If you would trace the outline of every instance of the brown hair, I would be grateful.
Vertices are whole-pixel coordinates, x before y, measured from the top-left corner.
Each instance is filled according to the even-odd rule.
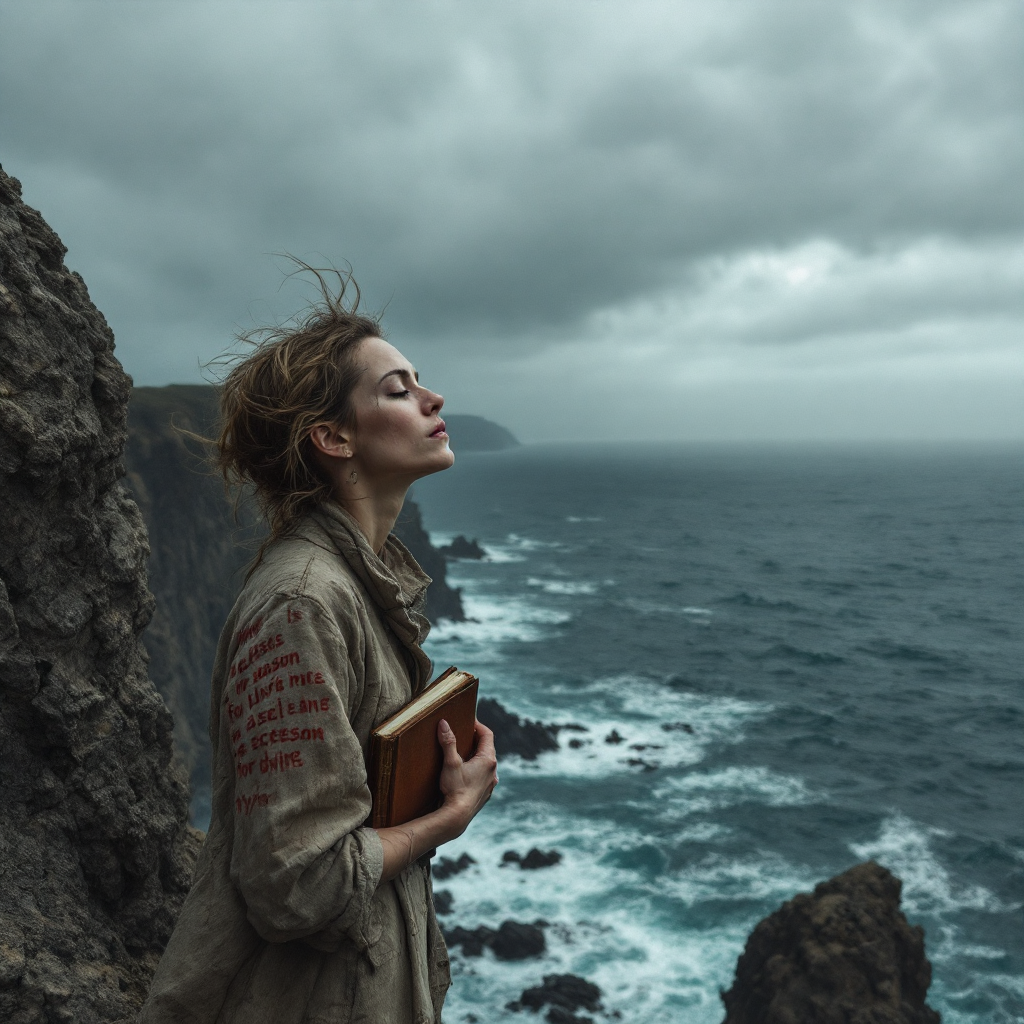
[[[239,335],[237,339],[254,350],[227,362],[231,367],[220,387],[221,428],[213,459],[229,488],[237,486],[239,495],[250,488],[271,531],[267,542],[284,534],[300,515],[327,500],[332,493],[330,484],[318,468],[309,434],[314,425],[325,422],[344,426],[352,424],[351,394],[362,372],[355,359],[360,342],[369,337],[384,336],[378,318],[357,313],[361,293],[350,271],[320,270],[290,256],[297,268],[293,273],[309,272],[315,279],[321,296],[299,317],[282,325],[257,328]],[[338,287],[332,290],[330,277],[336,278]],[[260,561],[265,543],[254,564]]]

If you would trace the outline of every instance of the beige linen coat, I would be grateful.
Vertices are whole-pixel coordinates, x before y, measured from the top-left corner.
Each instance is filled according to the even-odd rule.
[[[380,883],[384,853],[377,832],[364,825],[372,807],[365,766],[371,729],[407,703],[428,679],[430,663],[420,646],[429,627],[419,610],[428,579],[401,543],[390,536],[379,559],[354,520],[335,504],[327,504],[304,519],[288,538],[274,542],[239,596],[222,633],[213,674],[210,729],[213,748],[212,819],[192,888],[157,971],[139,1024],[349,1024],[437,1024],[450,979],[448,957],[434,912],[427,858],[410,866],[392,881]]]

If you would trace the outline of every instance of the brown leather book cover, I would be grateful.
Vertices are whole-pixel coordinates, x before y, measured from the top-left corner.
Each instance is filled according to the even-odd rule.
[[[443,761],[443,750],[437,737],[438,723],[444,718],[455,733],[457,750],[464,760],[473,755],[478,679],[469,673],[461,672],[453,666],[443,673],[404,708],[381,724],[371,733],[370,778],[373,803],[371,822],[374,829],[399,825],[437,809],[442,801],[439,782]]]

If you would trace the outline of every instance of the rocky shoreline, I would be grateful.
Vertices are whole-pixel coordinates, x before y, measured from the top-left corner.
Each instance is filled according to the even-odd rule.
[[[11,1024],[109,1024],[134,1018],[189,885],[201,834],[188,826],[188,788],[179,762],[191,763],[194,781],[202,758],[212,648],[252,541],[251,522],[243,512],[237,531],[220,487],[169,421],[204,434],[210,428],[211,389],[136,389],[129,421],[130,381],[113,354],[114,337],[79,276],[64,267],[64,246],[38,213],[21,202],[19,182],[0,171],[0,529],[0,800],[0,1019]],[[921,929],[910,926],[899,909],[901,883],[882,867],[869,861],[789,901],[755,928],[737,965],[735,983],[723,996],[728,1024],[934,1024],[939,1018],[924,1002],[931,976]],[[657,771],[656,745],[639,746],[617,732],[590,738],[580,726],[526,721],[494,701],[484,700],[479,715],[495,729],[500,755],[532,760],[560,747],[560,732],[574,732],[567,748],[601,742],[619,746],[637,770]],[[438,907],[456,955],[528,961],[544,956],[551,924],[508,919],[470,930],[448,921],[459,912],[449,891],[438,889]],[[597,984],[570,974],[546,974],[504,1009],[543,1015],[548,1024],[578,1024],[612,1018]],[[457,591],[446,592],[444,555],[432,547],[411,507],[399,530],[435,581],[431,615],[461,615]],[[506,850],[501,865],[539,879],[559,865],[559,850]],[[437,882],[474,866],[467,855],[435,862]],[[465,537],[450,557],[477,557]],[[147,586],[146,551],[156,603]]]

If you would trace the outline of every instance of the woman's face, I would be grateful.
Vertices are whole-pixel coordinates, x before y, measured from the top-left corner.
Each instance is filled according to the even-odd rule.
[[[393,346],[379,337],[370,337],[361,342],[355,359],[364,368],[352,396],[354,426],[348,431],[354,466],[364,478],[400,482],[413,480],[450,467],[454,461],[444,423],[439,414],[444,401],[442,397],[419,384],[416,372],[409,361]]]

